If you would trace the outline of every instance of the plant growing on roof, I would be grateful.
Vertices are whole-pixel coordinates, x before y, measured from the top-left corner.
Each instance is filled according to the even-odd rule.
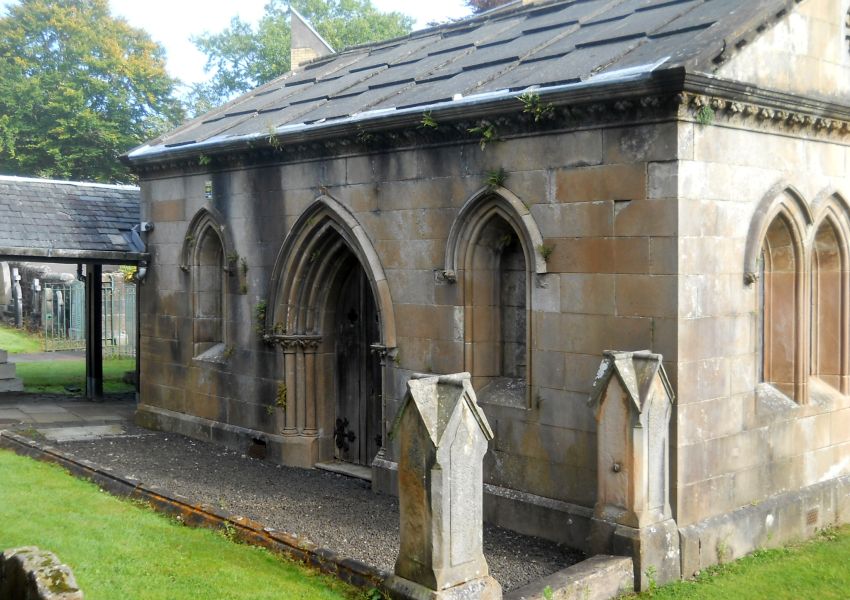
[[[542,244],[538,245],[536,249],[544,261],[548,263],[548,261],[552,254],[555,249],[551,246],[546,245]]]
[[[438,125],[437,121],[432,117],[432,111],[427,111],[423,113],[421,122],[419,126],[420,130],[422,128],[437,129]]]
[[[522,113],[531,115],[535,123],[545,119],[551,119],[554,115],[554,105],[550,103],[543,103],[538,92],[527,92],[518,96],[518,100],[523,104],[523,108]]]
[[[275,405],[283,409],[287,408],[286,407],[287,401],[287,387],[285,382],[279,382],[276,395]]]
[[[497,134],[495,126],[490,121],[482,120],[476,126],[468,129],[469,133],[479,136],[479,145],[482,150],[486,149],[487,144],[497,140]]]
[[[697,110],[695,115],[697,123],[703,126],[711,125],[716,117],[714,109],[708,105],[703,105]]]
[[[494,188],[503,186],[506,180],[508,175],[504,168],[500,167],[499,169],[493,170],[487,172],[486,183],[489,188]]]
[[[358,126],[358,130],[356,136],[357,141],[362,144],[368,144],[374,141],[375,137],[373,134],[365,130],[360,126]]]
[[[283,148],[283,144],[280,140],[277,135],[277,130],[275,126],[271,124],[268,129],[268,136],[267,140],[269,144],[274,150],[278,151],[282,151]]]
[[[265,300],[260,300],[255,306],[254,314],[255,318],[255,331],[262,336],[265,334],[265,325],[267,309],[267,304]]]

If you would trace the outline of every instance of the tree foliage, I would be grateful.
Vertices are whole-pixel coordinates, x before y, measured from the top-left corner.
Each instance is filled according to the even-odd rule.
[[[270,0],[256,28],[236,17],[232,19],[229,27],[218,33],[207,33],[193,38],[193,42],[207,57],[207,70],[215,73],[208,83],[194,86],[189,95],[189,103],[198,114],[220,103],[237,93],[244,92],[290,71],[290,28],[288,11],[290,5],[303,15],[327,42],[336,50],[358,44],[392,38],[410,33],[414,19],[397,12],[381,13],[368,0]]]
[[[466,0],[466,5],[472,9],[474,13],[478,14],[506,4],[515,0]]]
[[[182,120],[182,107],[173,95],[175,82],[166,74],[164,50],[145,33],[110,15],[108,0],[18,0],[0,21],[0,173],[109,182],[127,181],[131,176],[117,158],[121,154]]]

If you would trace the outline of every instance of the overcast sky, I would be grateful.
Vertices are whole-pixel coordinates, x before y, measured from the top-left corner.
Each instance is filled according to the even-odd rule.
[[[109,0],[114,14],[124,17],[131,25],[144,29],[167,49],[169,73],[187,83],[203,81],[205,58],[189,41],[190,37],[207,31],[216,32],[226,27],[233,16],[237,15],[245,21],[256,22],[262,14],[267,0]],[[462,0],[373,0],[373,4],[381,11],[399,11],[416,18],[416,28],[422,28],[432,21],[440,21],[465,16],[470,13]],[[0,0],[0,8],[11,4],[13,0]]]

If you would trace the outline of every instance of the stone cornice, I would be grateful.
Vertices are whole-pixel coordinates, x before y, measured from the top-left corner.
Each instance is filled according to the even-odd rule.
[[[749,85],[698,74],[688,74],[685,79],[682,93],[678,97],[681,108],[679,117],[690,118],[705,124],[716,118],[749,126],[759,126],[772,125],[794,134],[807,133],[827,137],[841,138],[850,134],[850,106],[836,103],[827,99],[807,97],[770,90],[765,90]]]
[[[850,107],[833,102],[763,89],[706,75],[685,73],[680,67],[656,73],[648,78],[605,85],[540,93],[538,97],[542,113],[531,112],[514,96],[476,105],[474,118],[470,117],[469,108],[450,107],[429,112],[426,125],[425,113],[386,116],[354,125],[347,123],[275,138],[261,138],[223,143],[212,148],[188,147],[132,160],[125,159],[139,175],[153,178],[169,172],[204,173],[255,166],[389,151],[405,148],[466,143],[492,144],[502,139],[620,124],[634,124],[669,119],[693,119],[703,123],[717,118],[734,119],[747,126],[776,125],[797,133],[808,130],[822,136],[846,137],[850,120]]]
[[[822,137],[846,137],[850,132],[850,120],[826,117],[804,111],[775,108],[751,102],[739,101],[721,97],[683,92],[678,98],[682,109],[680,116],[691,119],[703,125],[709,125],[716,120],[738,123],[747,127],[758,126],[772,126],[788,133],[798,134],[805,133]]]

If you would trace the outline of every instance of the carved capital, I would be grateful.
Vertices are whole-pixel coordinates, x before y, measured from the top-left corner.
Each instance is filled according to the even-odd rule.
[[[290,353],[294,352],[299,348],[304,350],[315,351],[318,347],[322,340],[321,336],[308,334],[300,335],[290,335],[268,334],[263,338],[267,343],[281,347],[284,352]]]

